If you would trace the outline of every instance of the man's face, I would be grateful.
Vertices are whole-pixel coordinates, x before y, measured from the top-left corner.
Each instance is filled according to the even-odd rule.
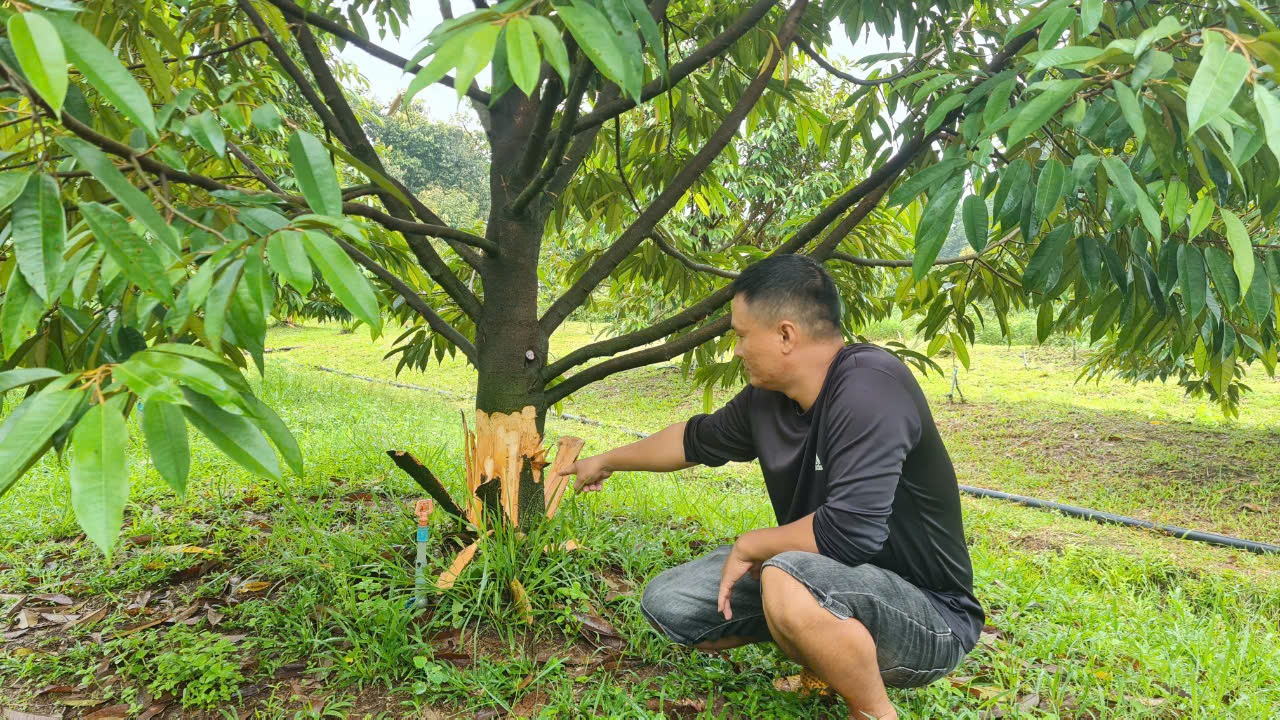
[[[759,316],[752,312],[748,303],[739,295],[733,298],[731,306],[731,326],[737,336],[735,356],[742,359],[751,384],[762,389],[778,390],[785,369],[782,334],[773,324],[763,322]]]

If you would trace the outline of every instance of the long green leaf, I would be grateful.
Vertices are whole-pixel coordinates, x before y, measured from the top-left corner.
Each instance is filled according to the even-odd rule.
[[[27,12],[12,15],[7,22],[8,35],[20,66],[31,85],[56,113],[61,109],[67,95],[68,83],[67,60],[63,45],[53,25],[42,14]]]
[[[1260,84],[1254,84],[1253,89],[1255,105],[1264,125],[1266,142],[1268,147],[1278,160],[1280,160],[1280,99],[1277,99],[1273,92]]]
[[[1234,269],[1239,282],[1241,295],[1246,295],[1254,278],[1255,260],[1248,230],[1238,216],[1226,208],[1220,208],[1219,213],[1223,221],[1226,236],[1232,251]]]
[[[290,468],[300,478],[304,470],[302,453],[300,447],[291,432],[276,412],[251,393],[244,393],[242,397],[249,412],[261,429],[265,431]]]
[[[53,435],[70,417],[85,396],[82,392],[55,388],[51,386],[26,400],[13,411],[0,426],[0,496],[4,495],[17,479],[48,450]]]
[[[187,119],[187,125],[191,132],[193,139],[203,148],[221,157],[225,155],[226,143],[225,135],[217,117],[211,110],[206,110]]]
[[[234,415],[221,409],[208,398],[196,392],[185,391],[189,406],[180,409],[189,422],[225,454],[250,472],[277,480],[282,479],[278,457],[259,429],[244,416]]]
[[[507,23],[505,32],[508,66],[515,83],[527,96],[531,96],[536,88],[541,66],[536,37],[531,24],[527,19],[517,16]]]
[[[29,180],[31,173],[27,171],[5,171],[0,173],[0,210],[7,208],[21,195]]]
[[[74,66],[103,97],[130,120],[147,131],[152,138],[157,136],[156,118],[150,99],[132,75],[120,62],[115,53],[110,50],[87,29],[79,25],[69,18],[58,16],[48,16],[63,41],[68,56]]]
[[[1041,170],[1036,189],[1033,225],[1037,228],[1044,222],[1050,219],[1050,214],[1057,205],[1063,195],[1064,187],[1068,174],[1066,167],[1055,157],[1051,157],[1046,162]]]
[[[1100,286],[1103,260],[1097,239],[1086,235],[1081,235],[1076,240],[1082,272],[1090,293],[1097,292]]]
[[[0,373],[0,395],[13,389],[58,377],[63,373],[47,368],[19,368]]]
[[[308,204],[315,213],[335,217],[341,217],[342,213],[341,191],[335,170],[322,143],[310,133],[298,130],[291,135],[288,146],[290,158],[296,173],[299,187]]]
[[[123,523],[123,510],[129,496],[128,465],[126,450],[128,443],[128,432],[122,412],[126,396],[118,395],[104,403],[93,405],[78,422],[72,435],[72,456],[70,468],[71,502],[79,524],[89,538],[110,558]]]
[[[122,367],[142,366],[137,371],[144,374],[148,368],[159,372],[161,376],[169,377],[225,405],[239,405],[242,401],[239,392],[225,379],[211,368],[191,358],[152,349],[134,354]]]
[[[1244,82],[1250,70],[1250,63],[1245,57],[1228,49],[1222,33],[1207,30],[1203,32],[1204,48],[1200,63],[1187,92],[1186,104],[1189,126],[1192,133],[1227,110]]]
[[[63,137],[58,140],[59,144],[74,156],[79,164],[93,175],[121,204],[127,211],[163,242],[168,252],[163,252],[162,257],[176,261],[177,238],[171,224],[165,221],[149,197],[137,188],[118,170],[107,156],[98,148],[79,138]]]
[[[1216,205],[1207,191],[1197,202],[1191,211],[1187,219],[1188,225],[1188,240],[1193,239],[1201,233],[1210,223]]]
[[[1052,289],[1059,279],[1064,259],[1064,251],[1071,234],[1070,224],[1064,224],[1055,228],[1047,234],[1037,247],[1023,272],[1023,287],[1028,290],[1044,293]]]
[[[1219,247],[1207,247],[1205,251],[1205,259],[1216,290],[1222,306],[1229,308],[1235,307],[1241,301],[1241,293],[1237,277],[1232,267],[1232,261],[1230,255]]]
[[[647,45],[658,66],[658,71],[665,76],[667,72],[667,66],[665,56],[665,50],[659,28],[651,13],[642,0],[622,0],[630,13],[638,23]]]
[[[1038,130],[1053,116],[1084,82],[1084,79],[1054,80],[1044,91],[1018,108],[1009,129],[1007,145],[1012,146]]]
[[[480,28],[474,26],[453,34],[438,48],[434,50],[431,61],[416,74],[406,90],[402,103],[402,107],[408,107],[419,92],[424,88],[441,80],[459,61],[471,35]]]
[[[529,19],[540,41],[545,58],[561,78],[563,83],[567,87],[570,81],[569,77],[570,67],[567,51],[558,29],[550,19],[539,15],[530,15]]]
[[[918,226],[915,241],[915,252],[912,265],[913,277],[918,281],[927,274],[945,241],[953,220],[964,187],[965,173],[959,173],[946,182],[930,197]]]
[[[320,270],[327,283],[343,305],[357,317],[376,330],[381,329],[381,316],[376,295],[367,279],[359,270],[352,260],[333,239],[323,233],[308,230],[304,235],[304,246],[311,259]]]
[[[968,242],[975,251],[980,252],[985,248],[989,234],[988,221],[988,210],[984,199],[977,195],[969,195],[964,199],[962,207],[962,218]]]
[[[12,215],[12,238],[18,266],[33,290],[47,302],[52,302],[63,270],[63,257],[66,239],[65,217],[60,200],[60,192],[56,181],[49,175],[42,174],[30,180],[14,204]]]
[[[642,62],[640,57],[627,58],[619,37],[603,13],[589,5],[558,5],[556,10],[579,45],[594,65],[608,78],[619,85],[630,96],[638,101],[640,92],[638,79],[643,76],[628,66],[632,63]]]
[[[297,231],[282,231],[274,234],[268,240],[267,255],[270,265],[288,284],[292,286],[304,297],[312,291],[314,280],[312,266],[303,243],[302,233]]]
[[[15,271],[10,274],[9,280],[0,310],[0,340],[3,344],[5,359],[8,360],[35,331],[46,305],[29,285],[21,272]]]
[[[228,306],[243,272],[244,259],[237,259],[224,268],[210,290],[205,306],[204,324],[205,338],[213,349],[221,348],[223,330],[226,326]]]
[[[1103,8],[1103,0],[1082,0],[1080,8],[1080,35],[1085,36],[1090,35],[1098,26],[1101,20]]]
[[[1184,303],[1191,319],[1197,318],[1205,307],[1208,290],[1208,278],[1203,256],[1198,247],[1187,244],[1179,246],[1178,255],[1178,263],[1179,281]]]
[[[154,398],[146,402],[143,408],[141,424],[153,464],[169,486],[180,495],[185,495],[190,465],[190,451],[187,425],[179,405]]]
[[[95,236],[130,281],[165,301],[172,299],[172,288],[166,275],[166,268],[155,248],[134,232],[127,221],[109,207],[94,201],[80,204],[79,209]]]
[[[892,206],[905,204],[915,199],[920,193],[932,190],[966,166],[969,161],[965,158],[952,158],[939,162],[909,176],[890,195],[887,201],[887,205]]]
[[[469,37],[462,49],[458,60],[455,81],[455,87],[459,100],[465,95],[475,76],[492,60],[501,30],[498,26],[490,24],[482,24]]]
[[[1157,242],[1162,238],[1162,227],[1159,213],[1151,202],[1146,190],[1136,182],[1128,166],[1117,157],[1108,155],[1101,160],[1113,185],[1120,190],[1122,196],[1129,205],[1137,207],[1145,228]]]
[[[1112,86],[1125,120],[1133,131],[1139,145],[1145,140],[1146,128],[1139,98],[1124,82],[1115,81]]]

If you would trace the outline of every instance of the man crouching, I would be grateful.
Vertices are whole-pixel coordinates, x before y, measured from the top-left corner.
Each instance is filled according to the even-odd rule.
[[[579,491],[596,491],[614,471],[670,472],[700,464],[711,466],[758,459],[779,527],[756,529],[700,558],[661,573],[645,589],[641,604],[645,617],[672,641],[705,650],[720,650],[770,640],[842,695],[854,718],[897,718],[884,687],[919,687],[937,680],[956,668],[978,639],[985,617],[972,589],[972,566],[965,542],[956,475],[921,388],[907,367],[889,352],[870,344],[845,345],[840,330],[840,302],[832,279],[820,265],[805,256],[781,254],[748,267],[733,283],[732,326],[750,384],[721,409],[670,426],[643,440],[577,461],[569,469]]]

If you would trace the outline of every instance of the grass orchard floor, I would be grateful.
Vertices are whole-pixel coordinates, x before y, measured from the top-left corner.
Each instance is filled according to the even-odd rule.
[[[0,501],[0,619],[0,707],[52,717],[503,717],[844,717],[842,703],[790,691],[797,667],[767,646],[708,656],[669,646],[639,616],[638,594],[649,577],[747,529],[773,523],[757,468],[752,463],[663,475],[615,474],[601,494],[568,499],[562,519],[521,544],[503,536],[492,541],[453,591],[434,595],[425,612],[405,609],[412,590],[413,483],[386,459],[385,449],[408,449],[456,489],[461,483],[460,410],[468,409],[475,376],[461,361],[394,377],[389,335],[371,343],[365,331],[341,336],[333,326],[273,330],[267,345],[296,349],[268,355],[266,378],[254,384],[296,434],[306,454],[306,475],[277,484],[251,477],[193,433],[192,487],[177,499],[147,465],[138,432],[131,444],[133,494],[121,547],[109,562],[81,537],[69,510],[66,470],[50,457]],[[966,525],[989,625],[978,648],[950,678],[923,689],[891,693],[904,717],[1272,718],[1280,714],[1280,560],[1081,521],[994,501],[965,498]],[[1280,544],[1280,384],[1255,368],[1240,419],[1227,422],[1212,405],[1185,399],[1174,385],[1074,384],[1080,361],[1069,350],[982,345],[972,350],[972,369],[958,374],[967,403],[947,403],[948,377],[921,378],[963,482]],[[564,433],[584,437],[592,454],[702,411],[702,395],[673,367],[653,367],[615,376],[580,392],[560,409],[606,423],[602,427],[551,417],[547,442]],[[437,515],[430,560],[438,573],[464,541]],[[591,327],[572,323],[551,348],[561,354],[592,339]],[[444,394],[374,384],[314,369],[318,366],[432,388]],[[533,624],[526,623],[512,599],[511,579],[518,579],[532,600]],[[574,537],[583,549],[540,551]]]

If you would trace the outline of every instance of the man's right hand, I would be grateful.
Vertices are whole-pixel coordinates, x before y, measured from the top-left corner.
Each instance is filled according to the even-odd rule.
[[[575,492],[590,492],[602,490],[603,481],[611,476],[612,470],[607,468],[604,461],[605,455],[601,454],[578,460],[563,470],[564,475],[576,475]]]

